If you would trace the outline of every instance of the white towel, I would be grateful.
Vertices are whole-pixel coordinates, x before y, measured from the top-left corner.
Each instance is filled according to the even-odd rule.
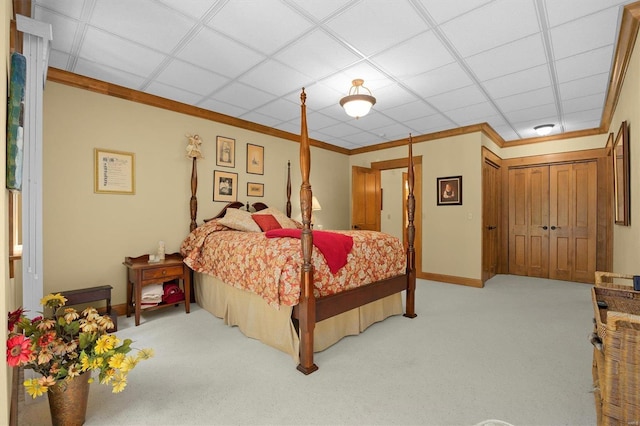
[[[142,291],[141,302],[148,303],[160,302],[164,293],[162,284],[151,284],[153,285],[143,286]]]

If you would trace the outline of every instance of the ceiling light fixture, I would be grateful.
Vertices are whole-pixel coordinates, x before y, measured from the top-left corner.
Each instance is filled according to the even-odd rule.
[[[539,125],[534,127],[534,129],[539,136],[545,136],[550,134],[554,126],[554,124],[542,124],[544,125]]]
[[[357,119],[368,114],[373,105],[376,103],[376,98],[372,96],[371,91],[367,88],[363,86],[364,80],[360,79],[354,79],[348,95],[344,97],[340,100],[340,104],[348,115]],[[360,94],[360,88],[365,89],[369,94]]]

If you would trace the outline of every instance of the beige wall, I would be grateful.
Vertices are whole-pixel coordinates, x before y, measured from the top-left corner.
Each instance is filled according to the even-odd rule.
[[[614,240],[613,251],[613,272],[640,275],[640,267],[638,267],[638,253],[640,253],[640,133],[640,101],[639,97],[640,91],[640,48],[637,39],[626,75],[621,94],[609,131],[617,134],[621,122],[626,120],[629,126],[630,140],[630,177],[631,185],[630,226],[614,226],[613,235]]]
[[[47,82],[44,98],[44,290],[48,292],[102,285],[113,285],[113,304],[125,303],[125,270],[122,262],[125,257],[155,252],[159,240],[165,241],[167,253],[177,251],[189,228],[189,212],[191,161],[185,157],[186,133],[198,133],[203,140],[202,150],[205,158],[198,161],[198,222],[217,213],[226,203],[212,201],[213,169],[237,173],[239,200],[252,202],[261,201],[285,211],[287,161],[291,161],[293,217],[299,217],[299,144],[289,141],[221,124],[59,84]],[[348,156],[312,147],[311,181],[315,195],[321,200],[323,210],[316,215],[316,220],[326,228],[348,228],[349,176]],[[94,162],[94,147],[135,153],[135,195],[95,194],[93,190]],[[217,134],[236,139],[235,168],[216,167],[215,162],[215,142]],[[265,175],[246,175],[246,143],[265,146]],[[246,197],[247,181],[265,183],[265,198]]]
[[[415,144],[413,148],[414,156],[422,156],[422,224],[422,272],[474,279],[481,279],[481,160],[481,133],[474,133]],[[463,204],[459,206],[436,206],[436,177],[463,176]],[[396,147],[389,149],[350,156],[351,165],[367,167],[373,162],[407,157],[407,147]],[[399,186],[391,191],[401,191]],[[387,223],[387,230],[392,228]]]

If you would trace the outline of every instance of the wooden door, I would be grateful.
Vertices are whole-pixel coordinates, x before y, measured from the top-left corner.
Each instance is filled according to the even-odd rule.
[[[497,274],[499,255],[499,235],[500,214],[499,216],[501,202],[500,201],[501,188],[500,181],[500,167],[492,161],[485,159],[483,166],[483,246],[482,250],[483,262],[482,277],[483,283]]]
[[[351,223],[353,229],[380,231],[381,191],[381,175],[380,170],[361,167],[356,166],[352,166],[352,219]]]
[[[537,277],[548,277],[548,270],[549,206],[549,171],[547,166],[515,169],[509,170],[509,273]]]
[[[597,203],[597,162],[592,162],[556,165],[550,166],[550,174],[549,231],[550,235],[549,242],[549,278],[572,281],[593,282],[593,278],[596,267],[596,233]]]

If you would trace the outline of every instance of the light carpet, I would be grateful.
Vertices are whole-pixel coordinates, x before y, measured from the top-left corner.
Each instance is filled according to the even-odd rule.
[[[476,425],[492,418],[513,425],[592,425],[596,423],[591,373],[592,348],[587,338],[593,327],[589,284],[500,275],[489,280],[483,289],[419,280],[416,296],[417,318],[392,317],[369,328],[359,336],[348,337],[314,357],[320,369],[307,377],[297,371],[291,357],[242,335],[237,328],[228,327],[195,304],[187,316],[182,307],[144,313],[139,327],[134,326],[133,318],[119,318],[119,338],[133,338],[136,347],[153,347],[156,357],[138,365],[129,377],[129,384],[123,393],[113,395],[108,386],[92,383],[86,425],[212,425],[239,424],[318,425]],[[50,423],[47,400],[43,397],[20,405],[19,425],[40,425]]]

